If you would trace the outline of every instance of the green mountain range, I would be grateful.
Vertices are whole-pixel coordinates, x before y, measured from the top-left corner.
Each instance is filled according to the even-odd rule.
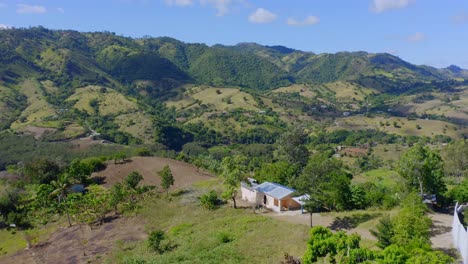
[[[187,43],[167,37],[134,39],[107,32],[80,32],[68,30],[51,30],[41,27],[0,30],[0,128],[22,131],[31,126],[55,129],[58,134],[51,139],[71,138],[93,128],[107,135],[109,140],[127,143],[132,141],[149,142],[161,140],[166,124],[176,124],[178,128],[198,125],[211,126],[215,131],[225,135],[229,133],[222,127],[261,129],[274,133],[279,132],[287,121],[286,114],[293,117],[326,115],[338,117],[344,112],[359,113],[392,109],[404,116],[412,114],[420,118],[431,117],[460,124],[466,124],[468,113],[456,114],[464,105],[468,71],[453,65],[443,69],[414,65],[388,53],[342,52],[331,54],[318,54],[296,50],[281,46],[264,46],[253,43],[242,43],[232,46]],[[271,114],[259,124],[249,126],[238,120],[216,119],[217,115],[240,108],[249,113],[267,112]],[[441,100],[429,109],[408,108],[413,102],[426,101]],[[448,104],[444,96],[459,98],[459,103]],[[209,118],[222,121],[210,123]],[[443,107],[438,113],[433,107]],[[179,136],[184,137],[185,133],[180,131]]]

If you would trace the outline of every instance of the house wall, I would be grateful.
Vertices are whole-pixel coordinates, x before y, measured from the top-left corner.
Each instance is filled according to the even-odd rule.
[[[282,207],[284,207],[290,210],[300,209],[301,207],[301,205],[292,199],[292,196],[288,196],[284,198],[283,197],[282,203]]]
[[[293,200],[291,196],[284,197],[281,201],[281,209],[279,206],[279,200],[273,197],[266,195],[267,199],[267,203],[265,205],[263,199],[263,193],[262,196],[260,200],[262,205],[263,204],[268,208],[272,210],[277,212],[281,211],[298,209],[302,208],[300,204]]]
[[[275,206],[275,200],[276,200],[278,204],[279,201],[273,197],[266,195],[262,194],[261,197],[261,204],[268,208],[273,210],[274,211],[280,211],[280,210],[278,206]],[[264,196],[266,196],[266,203],[264,203]]]
[[[241,187],[241,190],[242,200],[244,200],[252,203],[256,203],[257,199],[257,192],[254,190],[252,191],[244,187]]]

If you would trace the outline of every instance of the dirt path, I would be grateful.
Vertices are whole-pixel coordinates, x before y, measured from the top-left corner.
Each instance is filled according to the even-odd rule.
[[[451,235],[452,228],[453,216],[452,214],[432,213],[429,216],[431,217],[433,224],[431,230],[431,242],[434,249],[440,250],[453,257],[456,259],[460,260],[458,252],[454,247],[452,233]]]
[[[192,185],[193,183],[214,178],[213,176],[203,172],[191,164],[171,159],[156,157],[134,157],[128,162],[121,164],[114,164],[113,162],[109,162],[106,169],[102,171],[93,174],[92,177],[104,177],[104,186],[109,187],[118,182],[122,182],[132,171],[137,171],[143,175],[143,184],[152,185],[160,186],[161,181],[159,176],[157,173],[162,170],[164,166],[169,165],[175,180],[174,186],[170,189],[178,189]]]
[[[47,241],[31,247],[8,257],[0,258],[0,263],[5,264],[40,264],[45,263],[49,264],[76,263],[99,263],[109,255],[114,247],[117,241],[136,241],[146,239],[146,234],[144,230],[144,223],[140,220],[136,218],[128,218],[124,217],[113,220],[103,224],[96,229],[92,229],[88,226],[74,226],[62,229],[51,235]]]
[[[453,239],[451,234],[453,217],[451,214],[433,213],[428,214],[433,221],[433,225],[431,229],[431,242],[434,249],[440,250],[456,258],[457,258],[457,252],[453,245]],[[341,230],[345,231],[349,234],[356,233],[365,239],[376,241],[376,238],[370,233],[369,229],[372,229],[372,226],[377,223],[376,218],[372,218],[367,221],[363,221],[356,226],[337,228],[333,228],[339,218],[329,214],[324,214],[314,213],[312,220],[314,226],[319,225],[332,228],[334,230]],[[308,213],[302,214],[299,212],[287,212],[279,214],[269,211],[265,215],[276,219],[293,223],[310,226],[310,216]]]
[[[362,227],[358,226],[353,228],[332,228],[337,219],[334,215],[326,214],[314,213],[312,217],[312,222],[313,226],[322,226],[331,228],[334,230],[340,230],[344,231],[349,234],[357,233],[363,238],[376,241],[376,238],[370,233],[369,229]],[[307,213],[301,214],[298,212],[294,214],[279,214],[271,212],[265,214],[276,219],[288,222],[310,226],[310,214]]]

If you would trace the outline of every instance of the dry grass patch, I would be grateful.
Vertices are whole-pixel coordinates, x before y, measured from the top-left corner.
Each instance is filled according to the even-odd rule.
[[[16,129],[30,125],[35,124],[42,122],[44,118],[56,115],[55,109],[47,102],[39,86],[40,84],[34,80],[28,79],[23,82],[20,87],[20,92],[26,96],[28,105],[26,109],[24,109],[20,116],[21,117],[26,119],[25,122],[16,121],[10,126],[14,129]]]
[[[199,86],[190,89],[184,93],[184,97],[180,100],[166,102],[166,106],[170,107],[174,106],[178,109],[186,109],[199,104],[203,104],[209,106],[213,109],[219,111],[227,111],[240,108],[250,111],[256,111],[260,110],[256,102],[252,96],[235,88],[219,88]]]
[[[138,109],[137,103],[129,98],[126,97],[122,94],[112,89],[98,86],[89,86],[85,87],[76,89],[75,93],[65,101],[76,101],[74,108],[85,111],[91,114],[95,114],[95,110],[93,108],[89,103],[93,100],[98,100],[98,105],[99,113],[102,115],[116,115],[124,113],[128,113],[134,111]]]
[[[126,132],[130,134],[136,138],[142,139],[146,143],[150,143],[154,142],[154,132],[151,120],[144,114],[140,112],[132,113],[120,115],[115,118],[115,122],[119,125],[119,130]]]
[[[335,122],[335,126],[330,129],[348,129],[352,130],[367,129],[373,129],[383,131],[389,133],[406,136],[423,136],[432,137],[438,135],[445,135],[454,138],[460,138],[464,133],[468,133],[468,128],[460,128],[456,125],[447,122],[436,120],[429,120],[423,119],[409,120],[405,118],[395,117],[376,117],[354,116],[349,117],[340,118]]]
[[[310,86],[305,84],[296,84],[289,86],[285,87],[281,87],[272,91],[274,93],[298,93],[302,96],[308,98],[314,98],[317,94],[313,91],[312,91]]]

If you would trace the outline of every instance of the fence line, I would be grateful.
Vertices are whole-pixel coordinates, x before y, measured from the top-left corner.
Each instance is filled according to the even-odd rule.
[[[465,206],[461,205],[459,207],[458,202],[457,202],[454,209],[454,215],[452,227],[452,235],[454,244],[457,249],[458,249],[463,260],[463,264],[468,264],[468,233],[467,231],[461,222],[459,218],[458,213],[462,211],[466,205]]]

